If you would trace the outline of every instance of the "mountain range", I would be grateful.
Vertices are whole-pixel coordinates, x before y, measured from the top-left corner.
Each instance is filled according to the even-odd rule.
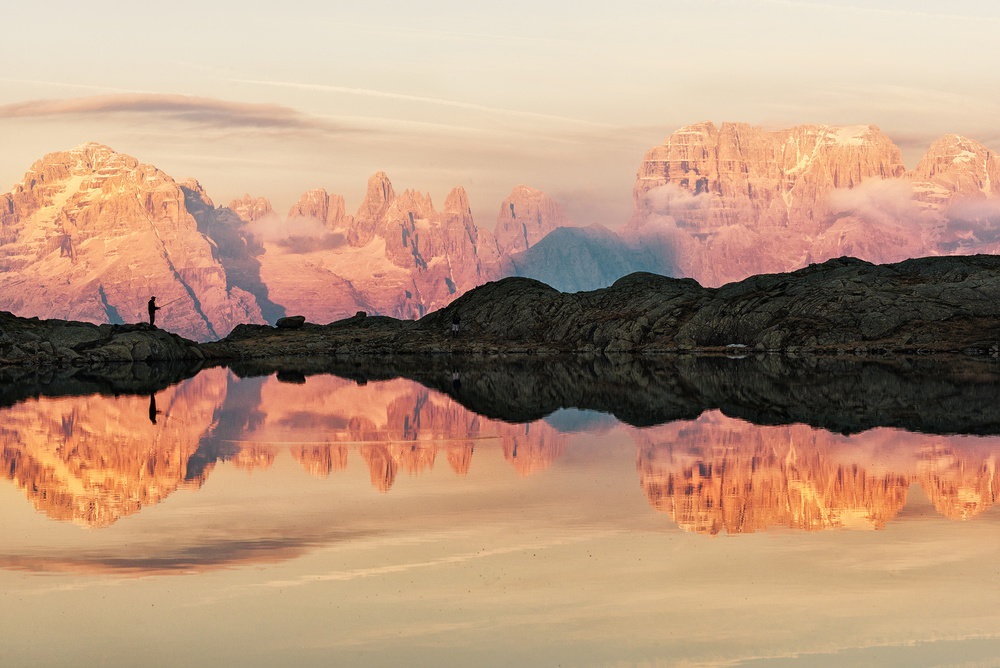
[[[365,198],[354,214],[347,213],[343,196],[319,188],[305,192],[286,214],[275,212],[267,198],[246,196],[218,207],[195,179],[176,180],[157,168],[98,144],[87,144],[37,160],[10,192],[0,196],[0,308],[19,315],[116,323],[144,320],[146,299],[153,294],[163,308],[157,319],[166,328],[197,340],[219,339],[241,323],[273,323],[283,315],[302,314],[311,322],[326,323],[361,312],[413,319],[446,305],[471,288],[507,276],[532,276],[566,292],[599,289],[636,270],[694,279],[711,287],[759,273],[787,271],[846,254],[882,264],[924,255],[995,253],[1000,245],[1000,157],[974,140],[950,134],[934,142],[913,171],[905,170],[899,148],[875,126],[805,125],[775,132],[744,124],[705,122],[681,128],[641,159],[633,192],[634,214],[618,229],[576,226],[546,193],[520,184],[501,205],[493,232],[475,223],[464,188],[452,189],[439,212],[428,195],[412,189],[398,193],[382,171],[370,177]]]

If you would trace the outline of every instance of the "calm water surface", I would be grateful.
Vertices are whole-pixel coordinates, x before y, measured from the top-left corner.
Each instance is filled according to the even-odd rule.
[[[712,410],[692,419],[637,429],[599,412],[564,410],[524,425],[477,416],[448,396],[406,379],[360,384],[328,374],[282,383],[275,377],[239,378],[226,369],[211,369],[152,396],[34,398],[0,410],[0,592],[1,665],[415,665],[419,666],[898,665],[1000,665],[1000,517],[993,504],[1000,490],[1000,437],[920,434],[881,427],[848,437],[803,425],[757,426]]]

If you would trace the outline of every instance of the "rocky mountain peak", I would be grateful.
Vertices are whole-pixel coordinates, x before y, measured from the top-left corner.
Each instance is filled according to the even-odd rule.
[[[948,134],[935,141],[921,159],[914,171],[909,174],[922,201],[940,204],[946,203],[956,196],[963,197],[981,198],[1000,194],[1000,157],[979,142],[956,134]]]
[[[851,188],[872,177],[889,178],[902,176],[905,171],[900,150],[875,126],[802,125],[779,131],[769,131],[744,123],[724,123],[718,128],[710,121],[679,128],[663,144],[649,149],[640,165],[633,194],[636,216],[643,217],[652,213],[673,216],[680,225],[706,233],[734,223],[747,211],[762,226],[806,225],[824,213],[825,202],[816,194],[838,188]]]
[[[444,213],[466,215],[471,216],[471,208],[467,194],[464,188],[460,186],[452,189],[447,197],[444,204]]]
[[[353,246],[363,246],[367,244],[375,237],[377,223],[382,219],[396,195],[388,176],[384,172],[380,171],[370,177],[368,181],[366,195],[354,218],[354,224],[348,234],[348,242]]]
[[[494,234],[501,252],[509,254],[527,250],[556,228],[572,225],[561,207],[543,191],[523,185],[518,185],[512,191],[510,195],[501,205]]]
[[[370,177],[368,181],[367,190],[362,207],[373,214],[396,198],[391,182],[385,172],[379,171]]]
[[[206,206],[214,208],[214,204],[202,185],[195,178],[186,178],[180,180],[177,182],[181,187],[190,191]]]
[[[334,230],[344,225],[346,216],[344,199],[342,195],[336,194],[328,194],[322,187],[305,192],[300,198],[297,203],[290,208],[287,218],[290,220],[299,217],[305,217],[314,218],[325,225],[329,230]]]
[[[99,144],[84,144],[68,151],[53,153],[35,162],[22,181],[2,200],[4,244],[0,248],[0,303],[3,309],[27,315],[112,323],[144,321],[146,300],[153,294],[172,306],[158,315],[158,322],[191,338],[205,340],[229,331],[238,321],[263,321],[254,297],[239,288],[227,286],[225,273],[187,204],[189,199],[201,209],[212,210],[212,203],[196,180],[179,183],[153,166]]]
[[[421,217],[425,217],[435,212],[431,197],[429,193],[423,193],[417,190],[407,189],[392,202],[401,211],[412,213],[416,216]]]
[[[234,212],[245,223],[250,223],[260,219],[274,211],[269,200],[263,197],[252,198],[247,192],[242,199],[234,199],[229,203],[228,208]]]

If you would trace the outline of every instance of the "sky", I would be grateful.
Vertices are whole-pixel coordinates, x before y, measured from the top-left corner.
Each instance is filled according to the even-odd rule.
[[[94,140],[160,168],[175,178],[197,177],[218,206],[246,193],[269,198],[278,212],[286,211],[304,191],[318,187],[345,195],[348,212],[358,209],[370,174],[385,170],[398,192],[408,188],[430,193],[438,209],[453,186],[467,189],[477,225],[492,229],[502,200],[520,183],[542,189],[562,204],[575,224],[619,227],[632,213],[632,185],[644,152],[684,125],[707,120],[746,122],[774,130],[805,123],[876,124],[899,145],[910,170],[932,141],[945,133],[959,133],[1000,151],[1000,67],[996,67],[1000,6],[991,0],[936,2],[925,0],[714,0],[678,2],[510,2],[203,2],[139,3],[96,0],[92,2],[11,3],[3,11],[5,34],[0,46],[0,191],[7,191],[43,155]]]

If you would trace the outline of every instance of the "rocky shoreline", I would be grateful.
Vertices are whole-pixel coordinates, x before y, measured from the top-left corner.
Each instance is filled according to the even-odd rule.
[[[209,356],[236,359],[295,355],[506,354],[641,354],[781,352],[791,354],[915,355],[937,353],[996,354],[1000,320],[1000,256],[970,256],[922,258],[889,265],[876,265],[852,258],[841,258],[786,274],[761,275],[716,289],[702,287],[692,279],[675,279],[647,273],[630,274],[606,289],[565,294],[530,278],[508,278],[478,287],[442,309],[414,322],[359,315],[324,326],[305,324],[291,330],[241,324],[225,339],[202,346]],[[451,330],[455,315],[461,320],[457,336]]]
[[[47,367],[95,367],[107,364],[161,362],[174,362],[207,359],[200,344],[145,323],[117,325],[50,319],[21,318],[0,310],[0,366]]]
[[[913,355],[936,354],[997,355],[1000,332],[1000,256],[981,255],[922,258],[880,266],[852,258],[840,258],[785,274],[760,275],[715,289],[703,287],[691,279],[675,279],[647,273],[630,274],[610,287],[589,292],[563,293],[530,278],[508,278],[473,289],[446,307],[415,321],[363,314],[322,326],[288,318],[278,327],[241,324],[220,341],[200,344],[147,325],[96,325],[71,321],[24,319],[0,312],[0,365],[89,367],[120,362],[243,360],[301,356],[416,355],[579,354],[597,356],[616,354],[658,355],[692,353],[737,355],[760,352],[818,355]],[[451,330],[457,316],[459,333]]]

